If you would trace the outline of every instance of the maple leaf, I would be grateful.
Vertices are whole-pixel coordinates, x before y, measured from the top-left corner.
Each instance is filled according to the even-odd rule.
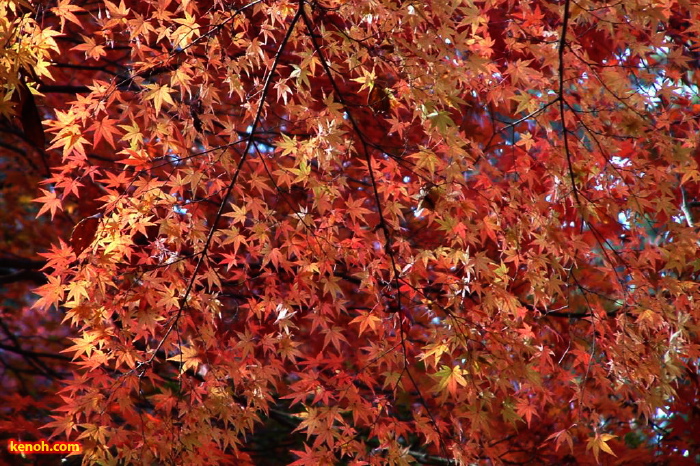
[[[95,121],[88,129],[89,130],[94,131],[93,143],[93,147],[97,146],[103,137],[111,147],[116,148],[114,139],[114,135],[119,135],[120,131],[115,126],[116,120],[104,118]]]
[[[53,276],[47,277],[48,283],[39,287],[34,291],[41,296],[38,300],[34,302],[33,307],[41,309],[47,309],[52,306],[57,307],[59,303],[63,300],[66,291],[63,286],[61,278]]]
[[[70,416],[51,416],[54,420],[46,424],[45,427],[54,429],[51,435],[51,438],[61,435],[65,435],[66,438],[69,439],[72,432],[76,430],[77,426],[76,424]]]
[[[425,361],[432,357],[432,364],[435,368],[440,361],[442,354],[449,353],[450,349],[448,345],[443,342],[438,342],[424,347],[424,352],[420,356],[421,359]]]
[[[199,36],[199,27],[194,17],[189,12],[185,12],[185,18],[179,18],[174,20],[174,22],[181,25],[173,32],[172,38],[173,44],[178,48],[185,48],[193,38]]]
[[[63,210],[63,204],[61,199],[57,197],[55,190],[51,190],[39,189],[45,195],[40,197],[33,200],[35,202],[41,203],[43,204],[40,209],[36,216],[39,217],[44,213],[48,211],[51,213],[51,219],[53,219],[57,210]]]
[[[106,55],[105,47],[96,43],[96,39],[91,37],[82,36],[84,43],[76,46],[70,50],[84,51],[86,58],[90,58],[95,60],[99,60],[102,56]]]
[[[178,354],[170,357],[166,360],[174,361],[180,364],[180,372],[183,373],[190,369],[196,371],[198,367],[202,362],[199,356],[200,352],[196,347],[190,346],[181,346],[180,348],[181,352]]]
[[[521,398],[516,401],[516,413],[526,419],[529,428],[530,427],[533,415],[539,417],[538,409],[532,402],[532,400]]]
[[[85,333],[81,338],[70,339],[73,341],[74,345],[63,350],[63,352],[73,353],[73,360],[77,359],[83,354],[89,357],[96,348],[95,344],[99,341],[99,333],[95,332]]]
[[[586,450],[592,450],[597,463],[599,460],[599,452],[602,451],[613,456],[617,456],[606,442],[616,437],[615,435],[607,434],[598,434],[593,437],[589,439],[586,446]]]
[[[367,214],[372,212],[368,209],[361,206],[365,201],[365,199],[361,198],[354,200],[350,199],[346,201],[347,214],[353,219],[353,221],[363,220]]]
[[[566,442],[569,446],[570,451],[573,453],[573,438],[570,433],[567,428],[567,430],[562,430],[554,433],[549,436],[545,441],[555,440],[555,448],[558,449],[563,442]]]
[[[461,367],[457,366],[451,367],[444,364],[439,371],[434,374],[434,377],[439,381],[437,390],[442,390],[446,389],[452,395],[456,394],[459,386],[466,387],[467,383],[464,373]]]
[[[356,323],[360,323],[359,335],[365,332],[368,328],[372,330],[376,330],[379,322],[382,320],[372,312],[363,312],[349,322],[351,324]]]
[[[125,4],[123,0],[121,0],[118,6],[114,3],[108,0],[105,0],[104,3],[113,18],[117,19],[121,19],[126,17],[130,14],[130,9],[125,7]]]
[[[144,99],[148,101],[152,100],[154,103],[156,114],[160,116],[162,104],[165,103],[172,105],[176,105],[171,95],[171,88],[167,85],[148,84],[144,86],[149,90],[144,95]]]
[[[58,5],[50,10],[60,18],[61,28],[61,33],[64,30],[66,21],[69,21],[75,24],[79,27],[82,27],[82,24],[79,19],[75,16],[74,12],[81,12],[85,11],[83,8],[76,5],[71,5],[71,0],[59,0]]]

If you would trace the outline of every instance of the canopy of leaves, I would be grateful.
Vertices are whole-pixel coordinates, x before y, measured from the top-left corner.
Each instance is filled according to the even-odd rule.
[[[2,213],[0,360],[0,436],[32,440],[50,435],[82,441],[85,463],[252,464],[276,451],[279,462],[300,465],[348,464],[593,463],[616,458],[621,462],[694,462],[699,456],[700,270],[700,153],[698,147],[700,6],[687,1],[461,0],[394,1],[386,0],[98,0],[93,2],[0,0],[0,181]]]

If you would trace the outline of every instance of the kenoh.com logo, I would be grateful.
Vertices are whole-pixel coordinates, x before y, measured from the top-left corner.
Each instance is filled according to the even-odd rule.
[[[33,442],[10,440],[8,444],[8,452],[16,454],[62,454],[77,453],[81,452],[82,448],[81,444],[77,442],[48,442],[44,440]]]

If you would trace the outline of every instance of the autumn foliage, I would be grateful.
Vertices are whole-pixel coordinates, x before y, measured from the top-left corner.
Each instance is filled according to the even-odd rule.
[[[142,0],[50,1],[0,0],[0,183],[2,212],[0,362],[0,437],[7,439],[78,439],[84,446],[82,461],[89,464],[596,464],[693,464],[700,459],[700,153],[698,147],[700,6],[686,1],[515,0],[395,2],[387,0]]]

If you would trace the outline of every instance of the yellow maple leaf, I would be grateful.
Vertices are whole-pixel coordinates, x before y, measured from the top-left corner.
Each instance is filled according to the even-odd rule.
[[[175,104],[170,94],[171,90],[170,86],[166,84],[161,86],[156,84],[149,84],[144,86],[148,89],[144,96],[145,100],[151,100],[154,102],[156,113],[159,114],[162,106],[163,102],[165,102],[171,105],[175,105]]]
[[[202,361],[199,357],[199,351],[196,347],[191,347],[181,346],[181,353],[168,358],[167,361],[174,361],[181,364],[180,373],[184,373],[186,371],[191,368],[196,371],[199,365]]]
[[[592,449],[595,459],[599,464],[599,453],[602,449],[602,451],[616,457],[617,456],[606,442],[616,437],[615,435],[607,434],[597,434],[596,436],[589,439],[587,443],[586,450]]]

